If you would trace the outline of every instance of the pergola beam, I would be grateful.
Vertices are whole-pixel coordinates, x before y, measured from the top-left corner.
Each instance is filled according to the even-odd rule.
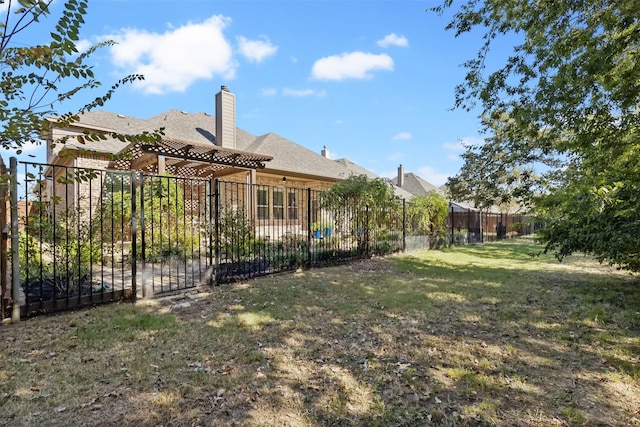
[[[132,170],[141,170],[152,164],[157,163],[157,156],[152,153],[144,153],[143,155],[135,159],[131,160],[131,166],[130,166]]]

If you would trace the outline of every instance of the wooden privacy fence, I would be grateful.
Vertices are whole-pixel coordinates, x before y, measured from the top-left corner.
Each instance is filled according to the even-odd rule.
[[[514,213],[506,213],[484,212],[480,210],[468,208],[461,208],[457,205],[451,203],[448,221],[448,227],[449,241],[453,244],[470,244],[488,242],[499,240],[510,239],[524,235],[533,234],[541,225],[540,221],[535,217],[530,215]]]
[[[451,232],[444,236],[417,236],[406,225],[406,201],[399,201],[385,208],[373,208],[356,199],[328,199],[325,192],[300,187],[251,184],[207,179],[149,175],[139,172],[112,171],[18,161],[11,157],[8,172],[0,160],[0,210],[2,281],[2,316],[17,320],[21,317],[186,290],[202,284],[215,284],[296,269],[349,261],[406,250],[409,240],[411,250],[428,248],[434,240],[467,243],[477,240],[456,241],[458,234],[472,235],[475,226],[453,215],[449,219]],[[513,217],[508,228],[513,230]]]

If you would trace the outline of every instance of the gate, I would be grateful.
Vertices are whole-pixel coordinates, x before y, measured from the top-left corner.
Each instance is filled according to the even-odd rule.
[[[206,278],[211,269],[211,185],[209,180],[146,175],[136,172],[124,172],[17,161],[11,157],[10,173],[2,175],[5,185],[0,185],[0,203],[6,199],[7,180],[11,191],[11,213],[9,222],[3,209],[3,220],[8,224],[3,229],[2,317],[8,316],[9,300],[13,301],[13,318],[63,310],[67,309],[165,293],[194,287]],[[11,234],[11,275],[6,265],[6,238]],[[10,276],[11,284],[4,286]]]
[[[140,246],[137,257],[140,261],[139,281],[142,297],[194,287],[211,275],[212,238],[211,180],[205,179],[156,176],[140,174],[139,201],[138,241]]]

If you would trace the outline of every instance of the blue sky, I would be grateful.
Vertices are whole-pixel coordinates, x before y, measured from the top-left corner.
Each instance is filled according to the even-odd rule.
[[[318,153],[326,144],[333,158],[347,158],[383,177],[395,177],[398,165],[440,186],[461,167],[462,142],[478,142],[481,138],[476,112],[452,111],[455,85],[463,81],[464,71],[460,64],[474,56],[481,41],[475,34],[455,39],[453,33],[444,31],[448,19],[425,11],[437,1],[397,0],[390,1],[328,0],[251,1],[247,0],[90,0],[86,22],[80,33],[82,47],[107,39],[118,41],[116,46],[100,50],[93,58],[97,78],[106,87],[127,74],[143,73],[146,81],[120,89],[103,109],[146,119],[169,109],[214,113],[214,95],[222,85],[228,85],[237,98],[237,126],[255,135],[274,132]],[[40,23],[39,29],[15,41],[26,44],[46,40],[38,38],[50,31],[53,19]],[[56,18],[63,2],[57,1],[51,11]]]

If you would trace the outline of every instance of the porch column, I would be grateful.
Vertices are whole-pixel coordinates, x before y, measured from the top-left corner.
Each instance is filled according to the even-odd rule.
[[[253,169],[249,171],[248,170],[246,179],[247,181],[247,204],[249,211],[248,213],[251,219],[252,224],[254,224],[254,232],[257,232],[257,174],[255,169]]]
[[[161,155],[157,155],[157,163],[158,175],[162,175],[166,173],[166,160],[165,156]]]

